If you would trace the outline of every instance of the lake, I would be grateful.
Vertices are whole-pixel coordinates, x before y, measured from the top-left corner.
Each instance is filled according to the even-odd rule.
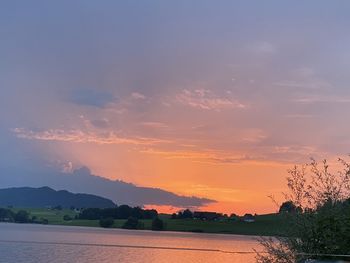
[[[152,262],[167,263],[177,262],[206,263],[244,262],[248,263],[255,262],[254,253],[238,254],[231,252],[253,252],[253,248],[259,247],[255,237],[217,234],[186,233],[174,232],[155,232],[149,231],[76,227],[22,224],[0,223],[0,262],[10,263],[15,262],[41,263],[68,262],[113,262],[148,263]]]

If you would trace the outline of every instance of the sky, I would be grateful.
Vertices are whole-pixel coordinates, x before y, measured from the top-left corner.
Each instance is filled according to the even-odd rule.
[[[295,164],[308,162],[310,157],[332,159],[348,155],[350,143],[350,125],[347,118],[350,107],[350,34],[349,1],[277,1],[209,1],[205,0],[181,1],[12,1],[1,1],[0,17],[0,186],[5,187],[26,185],[63,187],[76,191],[89,191],[113,198],[113,188],[105,191],[106,185],[116,182],[149,191],[132,203],[158,208],[162,211],[175,211],[183,207],[229,213],[266,213],[275,211],[276,207],[268,197],[286,191],[287,170]],[[168,197],[164,202],[155,200],[161,188]],[[98,191],[94,185],[96,178],[102,182]],[[132,199],[125,191],[122,201]],[[83,170],[83,175],[73,180]]]

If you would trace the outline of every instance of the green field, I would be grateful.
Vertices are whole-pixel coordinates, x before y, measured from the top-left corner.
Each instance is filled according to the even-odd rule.
[[[220,221],[204,221],[192,219],[170,219],[170,216],[161,214],[159,217],[165,222],[165,231],[181,231],[192,232],[215,233],[235,234],[246,235],[271,236],[282,236],[286,229],[286,222],[285,217],[277,214],[261,215],[256,216],[256,221],[251,223],[244,222],[238,220],[234,221],[230,220]],[[93,227],[99,227],[99,220],[78,220],[64,221],[62,216],[67,215],[73,218],[78,214],[76,212],[68,209],[58,210],[52,210],[41,208],[30,209],[26,208],[22,210],[30,211],[30,216],[35,216],[39,219],[43,218],[48,219],[50,225],[84,226]],[[114,220],[113,228],[121,228],[126,220]],[[152,221],[150,220],[141,220],[144,225],[144,229],[150,230]],[[12,210],[16,211],[21,210],[18,208]]]
[[[238,234],[245,235],[277,236],[283,235],[285,228],[285,220],[281,216],[274,214],[269,215],[265,215],[257,216],[255,222],[249,223],[237,220],[237,221],[226,220],[224,221],[207,221],[188,219],[166,219],[166,230],[173,231],[188,231],[193,232],[216,233]]]

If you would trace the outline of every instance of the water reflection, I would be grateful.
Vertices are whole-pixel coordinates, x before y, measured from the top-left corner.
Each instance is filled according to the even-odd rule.
[[[0,224],[1,241],[0,248],[1,262],[100,262],[131,262],[135,263],[162,262],[222,262],[254,262],[254,254],[238,254],[224,253],[221,251],[233,251],[252,252],[252,248],[259,248],[255,238],[242,236],[185,233],[140,231],[94,229],[92,228],[31,225]]]

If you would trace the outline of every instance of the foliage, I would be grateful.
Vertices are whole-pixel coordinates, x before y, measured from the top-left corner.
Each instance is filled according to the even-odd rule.
[[[298,213],[302,212],[302,209],[301,208],[296,206],[292,201],[285,201],[285,203],[284,201],[280,207],[279,212],[280,213],[293,213],[300,212]]]
[[[231,215],[230,213],[229,219],[232,220],[239,220],[239,216],[237,214],[233,213]]]
[[[287,240],[280,238],[272,238],[268,237],[270,238],[261,238],[259,239],[260,243],[264,248],[264,253],[258,252],[257,251],[256,262],[259,263],[293,263],[297,262],[294,254],[287,242],[284,242]]]
[[[193,214],[189,209],[185,209],[182,214],[182,218],[186,219],[187,218],[193,218]]]
[[[298,167],[296,166],[288,172],[287,182],[289,191],[285,196],[288,201],[289,208],[295,206],[299,212],[286,214],[287,221],[290,223],[286,237],[273,239],[267,238],[263,238],[259,241],[265,250],[266,254],[257,253],[257,263],[277,262],[284,263],[302,262],[309,259],[341,259],[341,257],[334,257],[326,255],[346,255],[350,254],[350,165],[340,158],[339,162],[343,165],[343,170],[334,173],[330,172],[327,162],[325,161],[320,165],[314,160],[309,164]]]
[[[174,219],[189,219],[193,218],[193,212],[188,209],[183,210],[185,211],[180,211],[176,214],[172,214],[171,218]]]
[[[96,220],[101,218],[101,209],[97,208],[86,208],[88,209],[83,209],[79,215],[79,219]]]
[[[114,223],[114,219],[109,217],[110,218],[100,219],[99,221],[99,225],[104,228],[108,228],[112,227]]]
[[[49,220],[45,218],[42,218],[40,223],[46,225],[49,223]]]
[[[133,217],[129,217],[122,227],[122,228],[127,229],[142,229],[144,228],[143,223],[138,220],[137,218]]]
[[[29,215],[29,213],[28,212],[24,210],[21,210],[19,211],[15,214],[14,219],[16,223],[27,223],[31,222]]]
[[[162,220],[157,217],[153,219],[152,224],[152,230],[157,231],[165,230],[164,229],[164,224],[163,220]]]
[[[69,215],[68,216],[67,214],[63,216],[63,220],[66,221],[70,221],[74,219]]]
[[[79,219],[96,220],[98,220],[102,218],[107,218],[109,217],[115,219],[126,219],[130,217],[132,217],[140,219],[152,219],[158,216],[158,212],[156,210],[152,209],[151,210],[147,209],[143,209],[139,207],[131,207],[127,205],[121,205],[121,206],[113,208],[107,208],[103,209],[97,208],[90,208],[84,209],[80,212],[79,217]]]
[[[0,222],[12,222],[14,221],[15,213],[11,211],[13,210],[2,208],[0,208]]]
[[[177,215],[178,214],[174,213],[171,215],[171,219],[177,219]]]

